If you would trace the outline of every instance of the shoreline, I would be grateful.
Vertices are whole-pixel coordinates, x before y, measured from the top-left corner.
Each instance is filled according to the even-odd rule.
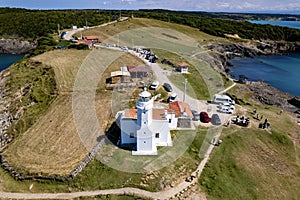
[[[247,43],[233,42],[227,44],[221,43],[216,43],[207,45],[207,49],[211,50],[211,56],[219,60],[222,64],[222,66],[218,65],[218,66],[224,75],[231,79],[235,79],[229,75],[230,69],[233,65],[230,60],[236,57],[245,58],[250,58],[262,56],[280,55],[296,53],[300,53],[300,44],[296,43],[292,44],[280,42],[278,43],[271,40],[271,46],[266,43],[262,49],[261,42],[255,45]],[[300,111],[300,97],[289,93],[279,89],[265,82],[261,81],[248,81],[245,85],[248,90],[253,92],[252,100],[261,104],[275,106],[287,111],[294,113]],[[279,46],[276,44],[280,44]]]

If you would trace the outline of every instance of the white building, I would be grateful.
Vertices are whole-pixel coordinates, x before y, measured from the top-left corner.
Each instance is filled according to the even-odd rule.
[[[150,98],[151,94],[147,91],[144,91],[139,94],[140,97],[138,101],[135,109],[127,109],[120,112],[118,117],[120,125],[121,131],[121,145],[126,145],[131,144],[136,145],[136,149],[132,151],[132,155],[157,155],[157,146],[172,146],[172,141],[170,133],[170,129],[176,129],[178,125],[178,117],[182,109],[176,107],[175,109],[170,107],[170,109],[160,108],[153,108],[154,102],[154,98]],[[189,116],[186,118],[191,119],[191,111],[188,109]],[[187,104],[181,102],[174,105],[175,101],[173,106],[182,104],[187,105]],[[184,112],[183,112],[186,117],[186,106]]]
[[[182,63],[178,63],[177,71],[181,72],[183,74],[187,74],[188,73],[188,69],[189,65],[187,63],[181,62]]]

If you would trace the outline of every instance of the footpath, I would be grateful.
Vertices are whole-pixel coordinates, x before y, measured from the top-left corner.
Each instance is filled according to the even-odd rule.
[[[65,193],[20,193],[0,192],[0,198],[3,199],[71,199],[81,197],[89,197],[100,195],[106,195],[111,194],[120,195],[129,194],[137,196],[155,199],[169,199],[175,197],[179,195],[190,188],[197,183],[200,176],[207,162],[214,147],[214,145],[210,145],[206,153],[205,154],[203,159],[199,165],[196,170],[197,173],[192,173],[195,177],[190,183],[184,180],[172,188],[165,190],[157,192],[151,192],[144,190],[136,188],[126,187],[127,188],[111,189],[104,190],[88,191],[77,192]],[[219,130],[215,137],[217,141],[221,134],[221,129],[217,129]]]

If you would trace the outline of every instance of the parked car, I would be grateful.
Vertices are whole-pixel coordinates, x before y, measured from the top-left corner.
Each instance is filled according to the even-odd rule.
[[[122,50],[125,51],[129,50],[128,49],[128,47],[127,46],[123,46],[119,48]]]
[[[170,102],[174,102],[176,100],[177,94],[176,93],[172,93],[169,97],[167,101]]]
[[[197,121],[200,120],[200,114],[195,110],[191,110],[191,111],[193,115],[192,121],[193,119],[193,121]]]
[[[150,86],[150,89],[154,90],[158,88],[159,84],[159,81],[156,80],[154,81],[153,82]]]
[[[235,106],[229,103],[223,102],[225,103],[221,103],[216,107],[220,108],[225,107],[223,108],[228,108],[232,110],[236,109],[235,108]]]
[[[209,123],[211,120],[209,116],[206,112],[200,112],[200,121],[204,123]]]
[[[222,107],[219,107],[217,111],[222,113],[231,114],[233,113],[233,111],[230,107],[224,106],[220,106]]]
[[[211,123],[214,125],[221,125],[221,120],[218,114],[213,114],[211,118]]]
[[[172,88],[170,84],[168,83],[164,83],[163,85],[164,89],[168,92],[172,92]]]

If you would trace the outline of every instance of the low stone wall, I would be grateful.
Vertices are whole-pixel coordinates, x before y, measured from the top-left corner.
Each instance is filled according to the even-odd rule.
[[[64,182],[75,178],[78,173],[84,169],[87,165],[94,157],[99,150],[105,143],[105,137],[103,137],[100,141],[92,150],[88,155],[84,161],[75,169],[73,171],[71,174],[65,177],[55,176],[56,175],[52,176],[32,175],[26,175],[19,172],[9,165],[4,156],[1,152],[0,154],[0,162],[1,166],[17,180],[51,180],[55,181]]]

